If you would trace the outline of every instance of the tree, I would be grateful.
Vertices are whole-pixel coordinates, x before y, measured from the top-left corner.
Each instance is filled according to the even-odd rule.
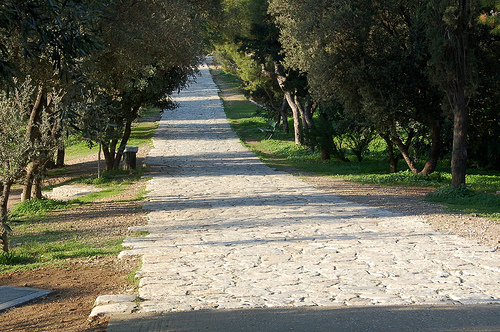
[[[31,102],[32,95],[36,91],[29,79],[21,83],[14,79],[15,86],[9,94],[4,91],[0,91],[0,198],[0,238],[2,242],[2,249],[5,253],[9,250],[8,239],[9,228],[7,214],[8,212],[7,207],[11,186],[17,181],[21,179],[24,174],[26,164],[30,157],[30,143],[29,138],[26,134],[26,118],[24,113],[19,111],[28,108]]]
[[[225,1],[229,18],[223,39],[218,49],[223,58],[223,63],[235,64],[234,73],[240,77],[251,90],[252,96],[263,96],[268,99],[267,105],[276,110],[278,119],[286,120],[285,106],[288,105],[292,112],[294,128],[295,143],[299,145],[303,144],[312,149],[313,141],[310,137],[314,128],[313,113],[317,108],[317,104],[310,95],[306,76],[284,65],[283,58],[281,51],[282,47],[278,37],[279,32],[272,18],[267,12],[268,1],[264,0]],[[284,131],[288,131],[287,121],[283,121]],[[232,29],[235,21],[242,28]],[[257,68],[261,68],[261,72],[256,72]],[[275,106],[281,103],[281,107]],[[267,101],[261,100],[262,104]],[[259,93],[262,89],[264,93]]]
[[[24,198],[31,198],[31,186],[35,182],[36,192],[40,197],[41,177],[47,157],[47,153],[51,153],[53,143],[60,124],[58,120],[59,112],[54,111],[57,107],[55,98],[61,88],[67,84],[75,74],[80,60],[97,47],[96,36],[93,29],[97,14],[96,8],[89,7],[90,4],[100,6],[102,2],[96,1],[77,0],[63,1],[30,0],[26,1],[7,1],[0,8],[1,19],[0,24],[0,71],[2,75],[0,82],[0,88],[10,96],[10,91],[17,91],[16,83],[29,81],[37,86],[29,104],[24,103],[25,109],[16,110],[25,117],[25,134],[29,141],[29,147],[24,155],[18,156],[20,158],[16,164],[27,166],[25,179]]]
[[[445,95],[453,116],[453,142],[451,166],[452,176],[452,186],[457,187],[466,183],[467,157],[468,105],[468,100],[473,93],[472,60],[472,54],[473,44],[471,38],[476,19],[479,15],[476,4],[468,0],[451,0],[447,1],[432,1],[429,5],[429,22],[427,32],[431,41],[430,48],[432,56],[431,61],[432,76]]]
[[[209,15],[207,9],[201,1],[168,1],[170,2],[121,0],[113,2],[107,9],[107,19],[101,22],[102,36],[104,47],[100,53],[92,57],[87,65],[90,69],[89,81],[96,87],[88,95],[93,99],[84,110],[86,118],[95,115],[94,122],[83,121],[91,126],[83,128],[89,141],[102,143],[107,169],[114,169],[118,167],[130,134],[132,123],[137,119],[141,107],[147,105],[158,105],[165,108],[173,106],[167,96],[183,88],[194,76],[207,46],[205,38]]]
[[[314,97],[321,101],[339,100],[343,105],[347,116],[364,118],[368,127],[372,127],[399,148],[411,170],[415,173],[429,174],[435,169],[440,152],[442,112],[440,106],[441,97],[426,76],[426,66],[428,55],[425,36],[421,31],[424,25],[420,14],[424,7],[424,1],[392,1],[376,2],[360,0],[342,1],[310,1],[292,2],[273,0],[270,7],[280,29],[286,64],[307,74],[311,91]],[[432,128],[431,142],[427,161],[422,169],[418,169],[408,150],[415,130],[420,126]],[[395,165],[391,165],[391,169],[395,170]]]

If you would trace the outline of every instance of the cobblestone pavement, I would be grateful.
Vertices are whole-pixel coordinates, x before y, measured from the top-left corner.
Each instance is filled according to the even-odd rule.
[[[342,200],[333,195],[314,188],[296,177],[272,169],[261,163],[257,157],[242,146],[226,121],[216,87],[204,66],[198,82],[176,97],[181,108],[165,112],[154,140],[155,147],[146,161],[151,167],[153,177],[148,186],[150,200],[144,206],[150,210],[148,224],[141,228],[151,233],[148,237],[127,239],[124,245],[131,246],[120,255],[143,255],[143,265],[138,274],[140,278],[141,312],[176,311],[209,308],[250,308],[288,306],[399,305],[412,304],[483,304],[500,302],[500,255],[491,248],[478,245],[464,238],[434,231],[416,217],[402,217],[386,211]]]

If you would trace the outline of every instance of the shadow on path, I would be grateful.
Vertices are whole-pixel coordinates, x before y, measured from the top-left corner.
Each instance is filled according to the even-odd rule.
[[[237,310],[204,310],[185,312],[136,314],[124,316],[112,315],[108,328],[108,332],[149,331],[215,331],[219,332],[240,331],[264,331],[268,332],[289,331],[305,331],[309,332],[320,331],[500,331],[500,305],[495,305],[481,306],[417,306],[375,307],[332,308],[318,307],[284,308]]]

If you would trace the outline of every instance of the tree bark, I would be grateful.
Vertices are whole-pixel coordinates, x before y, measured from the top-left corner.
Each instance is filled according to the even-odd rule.
[[[452,176],[452,186],[459,187],[466,182],[467,156],[467,141],[468,119],[468,113],[465,101],[465,97],[461,100],[457,100],[457,105],[454,111],[454,119],[453,142],[451,166]]]
[[[3,226],[7,220],[7,212],[8,212],[7,208],[10,191],[13,182],[11,182],[1,184],[0,188],[2,192],[0,199],[0,215],[2,226],[0,230],[0,238],[2,242],[2,252],[8,252],[9,250],[8,232]]]
[[[302,132],[301,121],[300,112],[295,103],[290,92],[284,90],[285,97],[288,103],[288,104],[292,111],[293,120],[294,124],[294,140],[296,145],[301,145],[302,143]]]
[[[292,94],[285,85],[286,79],[285,75],[283,73],[283,68],[278,62],[274,62],[275,68],[274,74],[266,70],[264,65],[262,63],[262,72],[266,75],[272,78],[277,80],[279,86],[284,93],[284,97],[292,111],[292,113],[294,124],[294,140],[296,145],[301,145],[302,141],[302,133],[300,120],[300,112],[295,103]]]
[[[102,144],[102,149],[105,161],[105,170],[111,170],[113,166],[114,156],[114,154],[112,154],[108,146],[104,144]]]
[[[437,166],[441,149],[441,123],[438,119],[431,125],[431,146],[429,156],[423,168],[418,174],[423,174],[428,175],[434,172]]]
[[[413,174],[418,174],[419,172],[417,167],[415,163],[411,157],[410,156],[408,150],[408,148],[401,140],[397,135],[393,134],[392,137],[394,142],[397,146],[400,151],[410,170]]]
[[[390,171],[390,173],[396,173],[397,171],[398,158],[395,157],[394,148],[392,140],[390,139],[390,135],[386,133],[379,133],[379,135],[383,138],[386,143],[388,152]]]
[[[39,165],[38,160],[35,160],[30,163],[27,168],[26,171],[25,181],[21,197],[21,202],[25,202],[31,198],[32,198],[32,195],[33,187],[35,179],[35,175],[38,171]]]
[[[282,104],[279,111],[282,119],[282,127],[283,133],[288,134],[289,132],[288,116],[287,115],[286,108],[288,104],[285,98],[283,98]]]
[[[467,28],[469,0],[459,0],[459,17],[456,30],[454,34],[456,42],[453,52],[455,62],[454,63],[456,71],[456,84],[451,84],[452,88],[448,96],[454,116],[453,144],[451,165],[452,177],[452,186],[458,187],[466,183],[467,157],[467,142],[468,120],[468,111],[465,91],[467,82],[467,69],[466,56],[467,52],[466,41],[466,32]]]
[[[58,149],[56,157],[55,167],[58,168],[64,167],[65,155],[65,148],[63,147],[59,149]]]
[[[125,126],[125,128],[124,133],[119,147],[114,158],[113,167],[113,169],[117,169],[119,168],[119,164],[123,155],[126,144],[127,144],[131,134],[131,131],[132,121],[128,120]]]
[[[302,120],[302,137],[304,145],[310,150],[313,150],[314,148],[313,140],[311,136],[313,133],[314,128],[314,124],[312,114],[313,107],[314,104],[307,97],[303,106],[296,92],[295,94],[294,102],[298,109]]]
[[[320,145],[321,161],[330,160],[332,154],[334,150],[333,137],[333,132],[332,127],[329,121],[328,122],[328,117],[326,113],[320,111],[320,116],[322,121],[319,123],[320,129]]]
[[[40,199],[42,199],[43,198],[42,193],[42,188],[43,178],[42,174],[39,173],[34,175],[34,182],[33,180],[34,191],[33,198]]]

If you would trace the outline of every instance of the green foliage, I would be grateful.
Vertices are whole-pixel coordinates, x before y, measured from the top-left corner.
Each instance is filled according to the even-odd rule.
[[[434,187],[441,187],[448,184],[451,179],[450,174],[448,173],[435,172],[429,175],[421,174],[414,174],[408,170],[387,174],[374,174],[350,177],[356,182],[382,184],[385,185],[400,185],[411,186]]]
[[[0,79],[12,83],[12,77],[22,70],[31,71],[44,62],[49,63],[52,68],[46,68],[50,71],[70,72],[75,70],[79,61],[93,52],[100,46],[97,36],[96,21],[101,15],[101,9],[106,1],[66,0],[15,0],[3,2],[0,8],[0,15],[2,19],[0,23]]]
[[[96,236],[95,231],[83,228],[76,228],[70,223],[65,223],[61,224],[52,222],[48,219],[41,219],[40,216],[32,216],[24,222],[14,222],[15,230],[11,237],[11,242],[13,246],[9,253],[0,254],[0,272],[12,270],[25,269],[30,269],[49,264],[62,264],[66,259],[73,258],[79,258],[97,256],[117,255],[122,249],[121,245],[123,238],[115,236]]]
[[[130,184],[131,181],[139,181],[144,173],[144,168],[138,166],[138,168],[130,170],[115,169],[115,170],[104,171],[99,179],[96,174],[94,175],[77,178],[71,181],[73,183],[78,183],[92,185],[96,185],[102,187],[121,185],[125,185]]]
[[[23,252],[16,250],[13,251],[0,253],[0,272],[4,272],[1,270],[7,269],[8,266],[20,265],[24,265],[36,263],[34,258],[26,252]]]
[[[66,259],[98,256],[106,256],[118,254],[122,249],[121,245],[122,239],[103,244],[86,240],[85,242],[75,239],[61,239],[61,237],[39,237],[36,241],[30,242],[24,242],[22,246],[15,247],[8,253],[0,254],[0,272],[35,268],[49,264],[62,264]],[[11,240],[16,241],[30,240],[22,236],[13,236]]]
[[[468,188],[466,185],[462,185],[457,188],[453,186],[450,186],[436,190],[434,193],[429,194],[428,198],[435,201],[442,200],[456,199],[476,196],[476,193]]]
[[[155,121],[159,118],[159,108],[148,108],[148,110],[141,114],[141,116],[138,120],[138,122],[132,125],[132,132],[127,145],[142,147],[145,147],[152,144],[152,138],[155,130],[158,126],[158,122]],[[90,144],[76,135],[70,135],[66,142],[66,156],[67,160],[79,158],[93,154],[97,154],[99,150],[98,144]]]
[[[14,218],[34,216],[46,213],[53,210],[65,209],[73,205],[71,202],[49,199],[30,199],[25,202],[21,202],[15,205],[13,209],[9,212],[9,218]]]
[[[78,203],[86,203],[96,201],[100,199],[101,199],[118,195],[126,191],[126,187],[118,188],[114,187],[113,188],[109,188],[105,190],[100,191],[91,193],[73,200],[73,202]]]
[[[457,188],[452,186],[440,189],[435,192],[427,195],[429,201],[446,204],[451,210],[468,213],[477,214],[477,215],[494,219],[500,220],[500,196],[483,192],[476,192],[470,189],[465,184]]]

